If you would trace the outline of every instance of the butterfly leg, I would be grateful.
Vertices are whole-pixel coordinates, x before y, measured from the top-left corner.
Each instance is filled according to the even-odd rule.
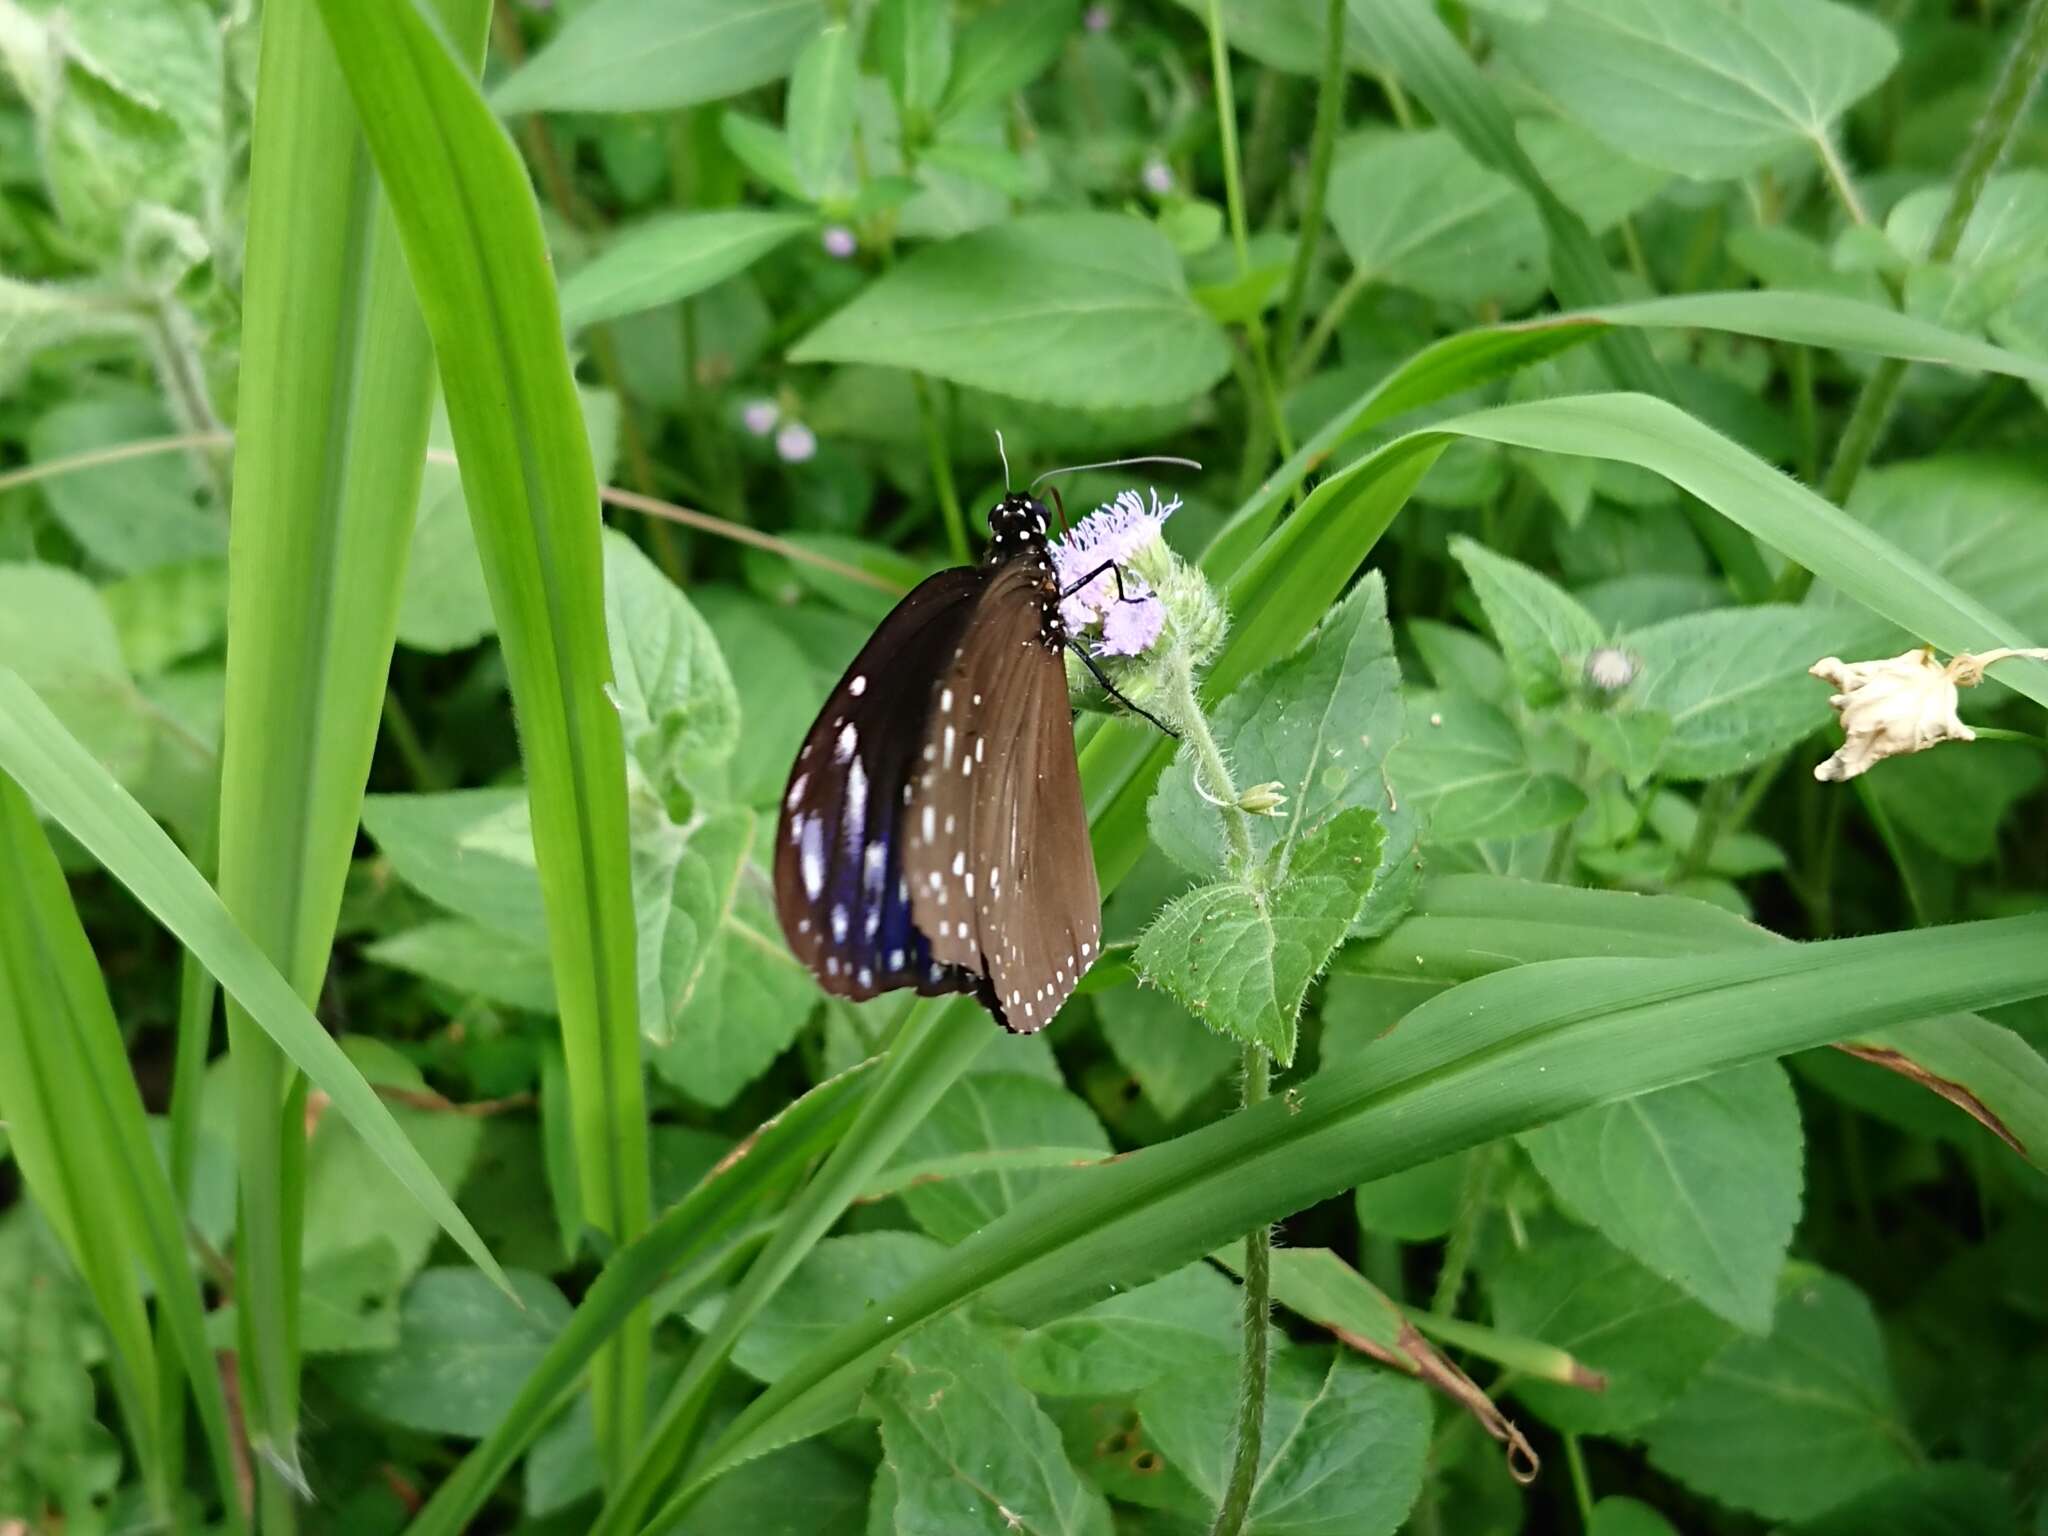
[[[1082,662],[1105,692],[1128,709],[1151,723],[1170,738],[1180,740],[1180,735],[1151,713],[1135,703],[1117,689],[1094,659],[1082,645],[1070,639],[1067,643],[1069,648]]]
[[[1133,597],[1126,593],[1122,580],[1122,568],[1118,562],[1111,560],[1104,562],[1076,581],[1063,588],[1060,595],[1064,599],[1083,589],[1104,573],[1112,574],[1117,588],[1118,601],[1135,602],[1144,600],[1143,596]]]

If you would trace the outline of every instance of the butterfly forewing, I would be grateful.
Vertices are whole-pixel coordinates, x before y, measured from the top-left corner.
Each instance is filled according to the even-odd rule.
[[[1074,748],[1055,589],[1036,560],[1020,559],[999,566],[940,678],[913,774],[903,828],[904,862],[915,926],[928,937],[934,962],[986,977],[981,999],[1007,1028],[1025,1033],[1047,1025],[1091,962],[1100,939],[1098,893]]]
[[[980,978],[935,962],[930,945],[914,924],[899,833],[932,699],[933,656],[950,656],[958,647],[993,573],[986,566],[942,570],[921,584],[890,613],[833,689],[798,753],[782,802],[776,835],[774,884],[779,919],[792,949],[830,992],[858,1000],[904,986],[927,992],[978,991]]]

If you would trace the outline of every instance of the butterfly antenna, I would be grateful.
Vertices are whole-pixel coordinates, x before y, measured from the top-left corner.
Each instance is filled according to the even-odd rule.
[[[1064,509],[1063,499],[1057,486],[1049,486],[1048,491],[1055,503],[1063,538],[1071,531],[1067,516]]]
[[[997,440],[999,456],[1004,469],[1006,493],[1012,488],[1012,477],[1001,429],[995,429],[995,435]]]
[[[1185,458],[1170,456],[1152,456],[1148,455],[1058,468],[1043,472],[1030,483],[1033,488],[1051,478],[1085,471],[1114,468],[1146,464],[1167,464],[1199,470],[1203,467],[1199,462]]]

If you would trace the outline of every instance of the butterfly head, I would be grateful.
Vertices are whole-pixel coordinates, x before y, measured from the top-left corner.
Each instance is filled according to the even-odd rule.
[[[990,558],[999,559],[1016,554],[1021,550],[1043,545],[1048,536],[1049,514],[1043,502],[1025,492],[1010,492],[991,508],[989,515]]]

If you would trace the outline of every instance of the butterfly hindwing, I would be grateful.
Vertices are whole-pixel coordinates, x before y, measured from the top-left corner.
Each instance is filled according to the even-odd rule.
[[[1029,1033],[1049,1023],[1097,952],[1100,905],[1074,748],[1057,603],[1047,570],[1028,558],[1000,566],[940,676],[912,778],[902,837],[913,920],[930,942],[933,961],[984,977],[981,999],[1008,1029]]]
[[[797,755],[782,802],[775,841],[774,879],[778,917],[793,950],[830,992],[858,1000],[904,986],[930,992],[977,991],[977,978],[934,962],[931,947],[914,925],[899,833],[932,699],[933,656],[949,656],[958,646],[992,574],[985,566],[941,570],[914,589],[885,619],[829,695]]]

